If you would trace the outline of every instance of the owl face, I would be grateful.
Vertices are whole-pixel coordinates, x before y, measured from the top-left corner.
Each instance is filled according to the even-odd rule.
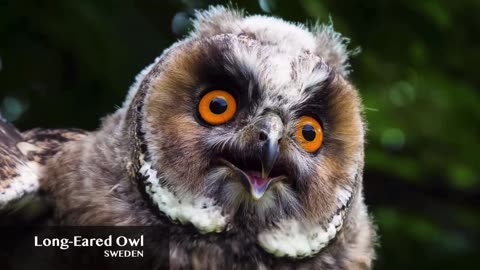
[[[353,190],[356,174],[360,165],[363,141],[363,131],[358,98],[355,90],[341,75],[320,57],[308,50],[291,50],[277,45],[263,42],[252,35],[243,33],[237,34],[222,34],[201,38],[191,38],[170,49],[152,68],[140,86],[148,88],[145,100],[143,126],[148,148],[148,158],[159,173],[160,184],[177,194],[191,194],[214,199],[232,223],[246,221],[261,225],[289,218],[326,225],[339,208],[339,198],[345,190]]]

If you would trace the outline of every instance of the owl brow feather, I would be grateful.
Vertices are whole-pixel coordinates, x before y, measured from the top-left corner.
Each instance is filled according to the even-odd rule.
[[[327,71],[327,77],[322,80],[313,80],[305,82],[302,98],[297,104],[293,106],[292,110],[298,113],[310,113],[317,114],[325,111],[328,106],[328,101],[331,100],[330,96],[335,95],[335,88],[331,87],[336,75],[331,68],[322,64],[322,69],[328,68]]]
[[[235,36],[224,34],[219,37],[205,41],[206,47],[206,55],[202,70],[208,71],[203,74],[202,80],[211,85],[216,87],[223,86],[233,87],[239,99],[239,103],[253,105],[260,99],[259,83],[258,78],[255,73],[255,66],[245,61],[245,57],[239,57],[233,52],[238,52],[238,50],[232,49],[231,38],[235,38]],[[228,51],[225,47],[231,48]]]

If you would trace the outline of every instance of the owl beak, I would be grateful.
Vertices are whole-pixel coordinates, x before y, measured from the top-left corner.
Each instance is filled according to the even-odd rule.
[[[283,131],[284,127],[282,121],[278,115],[272,113],[269,113],[258,123],[258,127],[260,131],[259,139],[262,145],[261,151],[262,179],[268,179],[270,173],[276,162],[279,155],[279,142],[283,135]]]
[[[251,153],[251,155],[257,155],[261,158],[251,158],[252,161],[256,162],[260,161],[260,164],[256,164],[252,166],[245,166],[242,161],[238,162],[233,161],[233,163],[224,159],[220,159],[219,161],[230,168],[237,173],[241,182],[246,190],[250,193],[251,197],[255,200],[261,199],[268,190],[278,182],[285,180],[287,177],[282,174],[278,175],[278,167],[275,167],[277,161],[280,153],[279,144],[282,138],[284,131],[284,126],[280,117],[273,113],[266,113],[256,124],[256,129],[258,133],[253,133],[258,136],[258,144],[257,153]],[[276,173],[272,173],[272,170],[276,171]],[[261,165],[261,171],[259,170],[260,165]],[[240,167],[235,166],[240,164]]]
[[[278,139],[270,140],[272,139],[267,139],[264,143],[262,149],[261,162],[262,170],[261,175],[253,175],[249,174],[250,190],[251,195],[255,200],[259,200],[273,183],[276,182],[275,179],[270,179],[269,176],[273,168],[278,157],[279,153]]]
[[[264,144],[262,148],[261,164],[262,166],[262,178],[267,179],[271,171],[274,166],[279,154],[279,150],[278,141],[277,139],[268,139]]]
[[[280,179],[274,178],[270,178],[269,176],[279,156],[279,142],[283,133],[283,124],[279,116],[275,114],[267,114],[260,124],[261,135],[259,139],[263,144],[261,150],[261,165],[262,169],[261,173],[261,177],[250,176],[251,194],[254,199],[257,200],[261,198],[269,187]]]

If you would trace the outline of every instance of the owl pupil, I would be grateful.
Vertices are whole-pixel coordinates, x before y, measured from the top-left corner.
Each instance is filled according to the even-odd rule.
[[[210,111],[214,113],[215,114],[220,114],[224,113],[227,109],[227,102],[224,98],[220,97],[216,97],[211,101],[209,105]]]
[[[305,140],[309,141],[313,141],[315,139],[316,135],[316,133],[314,127],[312,125],[306,124],[308,125],[304,125],[302,129],[302,134],[305,139]]]

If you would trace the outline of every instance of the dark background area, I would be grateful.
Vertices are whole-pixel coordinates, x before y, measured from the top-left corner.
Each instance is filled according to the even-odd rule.
[[[350,48],[361,47],[361,53],[352,58],[352,80],[362,95],[369,129],[365,173],[366,198],[379,229],[378,259],[374,269],[472,269],[480,266],[480,102],[478,66],[480,62],[480,1],[469,0],[341,1],[329,0],[315,1],[262,0],[258,1],[236,1],[237,5],[251,13],[272,14],[291,21],[308,22],[332,20],[336,29],[351,39]],[[0,112],[22,130],[38,127],[77,127],[91,130],[97,128],[102,117],[114,111],[122,102],[136,74],[173,42],[183,36],[190,29],[189,20],[196,8],[204,8],[219,1],[106,1],[94,0],[72,1],[39,1],[3,0],[0,4]]]

